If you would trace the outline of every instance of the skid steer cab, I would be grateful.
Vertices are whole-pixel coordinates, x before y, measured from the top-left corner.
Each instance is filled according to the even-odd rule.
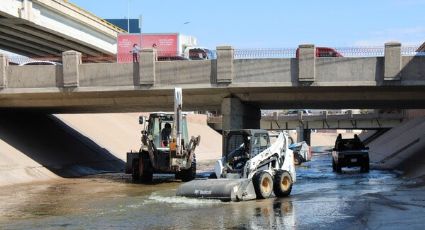
[[[293,184],[296,180],[293,151],[288,148],[289,142],[289,137],[285,132],[281,132],[275,142],[271,146],[269,135],[266,130],[254,129],[245,129],[241,130],[224,131],[223,136],[223,155],[221,159],[216,162],[214,170],[214,177],[218,179],[194,180],[181,185],[178,189],[176,195],[181,196],[199,198],[219,199],[225,201],[237,201],[269,198],[273,193],[277,197],[281,197],[288,196],[291,192]]]
[[[139,117],[139,123],[143,125],[141,141],[141,149],[137,152],[127,152],[126,173],[132,175],[133,180],[147,183],[151,182],[153,178],[153,174],[175,174],[176,179],[180,179],[184,181],[189,181],[195,178],[196,174],[196,164],[195,149],[200,141],[200,136],[196,137],[188,138],[186,114],[181,114],[176,123],[175,115],[171,113],[159,112],[155,113],[151,113],[148,119],[144,117]]]

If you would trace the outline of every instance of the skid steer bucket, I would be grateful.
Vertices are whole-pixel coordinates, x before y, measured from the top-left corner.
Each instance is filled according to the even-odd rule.
[[[180,196],[195,198],[214,199],[218,199],[224,201],[239,201],[256,199],[256,195],[252,181],[252,179],[207,179],[205,180],[193,180],[189,182],[183,184],[179,186],[175,195]]]

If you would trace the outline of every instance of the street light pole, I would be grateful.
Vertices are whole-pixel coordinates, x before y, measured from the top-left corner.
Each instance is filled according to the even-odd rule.
[[[130,32],[130,1],[132,0],[128,0],[127,16],[127,30],[129,34]]]
[[[141,14],[139,17],[139,22],[140,36],[140,48],[144,48],[142,46],[142,26],[143,20],[142,22],[143,19]]]

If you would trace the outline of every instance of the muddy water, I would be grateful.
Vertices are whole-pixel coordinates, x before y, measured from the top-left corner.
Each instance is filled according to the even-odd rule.
[[[287,198],[273,198],[262,200],[234,203],[223,202],[212,200],[200,200],[175,197],[175,191],[180,182],[176,181],[169,177],[156,177],[154,185],[133,184],[127,175],[119,174],[110,174],[87,178],[63,180],[49,183],[4,187],[0,188],[0,229],[229,229],[312,229],[339,229],[343,228],[356,229],[365,228],[362,219],[363,213],[369,202],[371,193],[391,191],[401,184],[393,173],[373,170],[367,174],[361,174],[355,169],[346,170],[343,174],[332,173],[331,163],[329,154],[318,154],[310,161],[297,169],[298,182],[294,185],[292,195]]]

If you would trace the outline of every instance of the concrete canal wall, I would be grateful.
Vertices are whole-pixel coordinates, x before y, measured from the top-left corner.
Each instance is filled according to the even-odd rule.
[[[395,169],[403,171],[405,176],[413,177],[417,177],[425,175],[425,117],[419,117],[402,123],[401,125],[390,130],[369,144],[371,161],[375,163],[377,167],[385,169]]]
[[[140,146],[140,136],[141,126],[137,123],[140,113],[100,114],[64,114],[53,116],[49,116],[37,114],[12,113],[1,115],[0,124],[0,185],[6,185],[72,177],[104,172],[118,172],[122,170],[126,159],[126,152],[130,150],[137,150]],[[384,134],[370,143],[371,162],[379,168],[388,169],[396,169],[404,171],[406,176],[415,177],[425,175],[425,134],[425,116],[408,121]],[[188,121],[189,135],[194,136],[201,135],[201,143],[196,152],[198,161],[212,161],[221,157],[221,136],[207,125],[205,115],[194,115],[189,115]],[[333,145],[337,133],[314,133],[312,139],[312,145]],[[351,133],[343,134],[348,138]]]
[[[49,116],[37,114],[11,114],[2,114],[0,121],[0,185],[7,185],[56,179],[63,177],[72,177],[105,172],[120,172],[124,167],[127,151],[140,149],[140,135],[141,127],[138,123],[139,113],[101,114],[64,114],[53,116]],[[197,150],[197,160],[205,160],[218,159],[221,154],[221,136],[207,125],[205,115],[194,115],[189,116],[188,120],[189,136],[201,135],[201,143]]]

